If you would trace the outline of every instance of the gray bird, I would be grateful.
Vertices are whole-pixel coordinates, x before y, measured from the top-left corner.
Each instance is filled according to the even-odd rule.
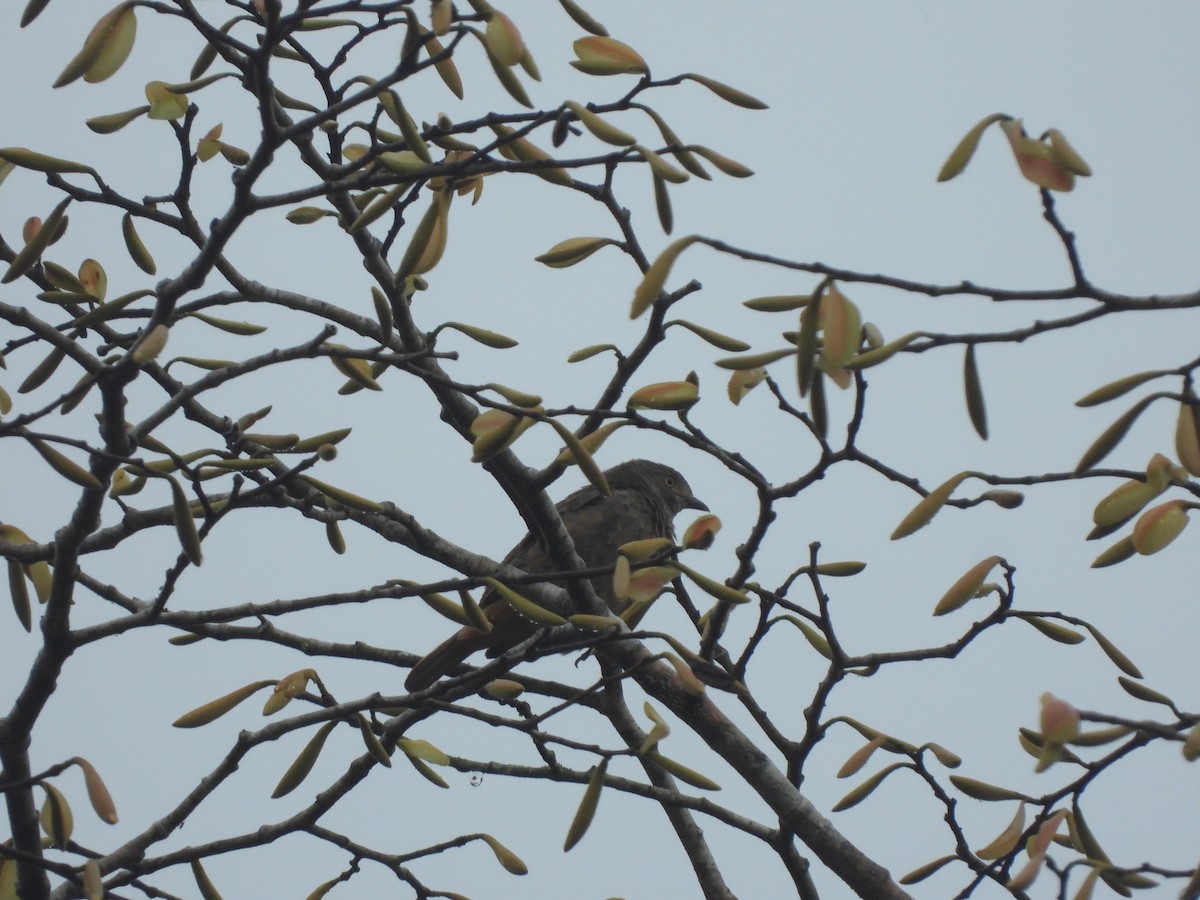
[[[606,497],[590,485],[573,492],[556,507],[580,557],[589,568],[609,566],[615,562],[617,548],[630,541],[654,537],[674,538],[673,518],[684,509],[709,510],[694,494],[683,476],[671,467],[648,460],[631,460],[610,468],[604,473],[612,493]],[[467,625],[417,662],[404,683],[410,692],[427,688],[473,653],[486,648],[490,657],[497,656],[531,636],[538,627],[520,615],[493,590],[485,592],[479,604],[493,627],[485,633]],[[530,573],[549,573],[556,570],[537,539],[530,533],[503,559],[506,564]],[[611,575],[605,574],[591,579],[597,595],[618,613],[625,604],[613,596]]]

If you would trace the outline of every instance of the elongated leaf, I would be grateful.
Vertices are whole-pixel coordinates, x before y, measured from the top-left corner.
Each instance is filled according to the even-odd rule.
[[[591,134],[600,140],[616,146],[628,146],[636,143],[635,137],[613,125],[582,105],[573,101],[568,101],[565,105],[573,112],[578,119]]]
[[[43,251],[54,239],[64,219],[65,211],[72,199],[68,196],[58,204],[24,246],[11,261],[0,283],[10,283],[29,271],[37,261]]]
[[[729,604],[738,605],[750,602],[745,590],[731,587],[701,574],[690,567],[673,560],[672,564],[682,572],[700,588],[714,598]]]
[[[643,386],[630,395],[627,405],[630,409],[686,410],[699,401],[698,386],[689,381],[678,381],[676,382],[662,382]]]
[[[378,503],[338,487],[307,476],[302,476],[303,480],[331,499],[345,506],[367,512],[381,512],[383,507]]]
[[[949,779],[958,789],[971,798],[984,801],[993,801],[1014,800],[1034,802],[1030,798],[1019,792],[1003,788],[965,776],[955,775],[950,775]]]
[[[848,793],[831,808],[835,813],[851,808],[864,800],[893,772],[904,766],[900,763],[894,763],[879,771]]]
[[[675,241],[664,249],[646,271],[641,282],[635,291],[631,307],[630,318],[636,319],[651,306],[662,292],[671,269],[679,255],[688,247],[700,240],[698,235],[689,235]]]
[[[563,440],[572,457],[573,462],[578,465],[592,486],[602,495],[606,497],[611,495],[611,490],[603,472],[583,442],[568,428],[556,418],[549,418],[549,422]]]
[[[190,865],[201,896],[205,900],[223,900],[221,895],[207,875],[200,861],[198,860],[192,860]]]
[[[67,849],[73,830],[73,815],[69,805],[62,793],[48,781],[40,781],[39,784],[46,793],[46,799],[41,811],[40,822],[43,830],[50,839],[53,846],[63,850]]]
[[[519,342],[514,339],[492,331],[467,324],[450,321],[439,327],[455,330],[486,346],[496,349],[506,349],[517,346]]]
[[[613,238],[599,237],[576,237],[559,242],[546,252],[538,256],[535,260],[547,266],[557,268],[563,268],[575,265],[605,246],[618,244]]]
[[[602,36],[608,36],[608,30],[573,0],[558,0],[569,16],[581,27],[593,35]]]
[[[256,335],[266,331],[266,327],[247,322],[234,321],[211,316],[197,312],[189,312],[185,314],[228,333],[245,336]]]
[[[690,152],[686,154],[679,154],[680,161],[687,167],[686,161],[691,153],[697,154],[709,162],[724,174],[737,178],[745,178],[750,177],[755,173],[752,169],[739,162],[702,145],[688,145],[686,149]]]
[[[1002,557],[993,555],[983,560],[964,573],[945,594],[935,607],[934,615],[943,615],[959,608],[975,597],[991,570],[1002,561]]]
[[[1126,536],[1098,555],[1091,565],[1092,568],[1101,568],[1116,564],[1132,557],[1137,554],[1131,536]]]
[[[392,763],[387,751],[375,733],[368,718],[360,713],[355,716],[365,746],[372,757],[384,767],[391,768]]]
[[[484,581],[500,594],[501,598],[520,614],[539,625],[552,627],[567,624],[567,620],[563,617],[530,600],[496,579],[488,578]]]
[[[918,883],[933,875],[947,864],[959,860],[957,855],[952,854],[938,858],[911,871],[898,879],[899,883],[905,886]]]
[[[1143,676],[1139,668],[1101,632],[1093,626],[1085,623],[1084,627],[1088,630],[1108,657],[1122,672],[1134,678],[1141,679]]]
[[[176,728],[192,728],[207,724],[224,715],[252,695],[266,687],[275,687],[277,680],[269,679],[249,684],[192,710],[179,717],[172,725]]]
[[[568,831],[563,846],[564,852],[569,851],[581,840],[593,820],[597,809],[600,796],[609,759],[605,758],[593,769],[583,796]]]
[[[15,560],[9,559],[7,563],[9,589],[14,610],[21,625],[27,632],[31,632],[32,622],[32,613],[30,599],[22,567]]]
[[[643,58],[631,47],[610,37],[602,36],[591,36],[576,40],[572,46],[578,58],[571,61],[571,65],[587,74],[602,76],[622,74],[644,74],[648,72],[648,66]]]
[[[174,523],[181,546],[185,554],[193,565],[199,566],[202,562],[201,543],[186,495],[181,486],[173,477],[167,476],[167,480],[171,488]]]
[[[1190,403],[1181,403],[1176,425],[1175,440],[1176,451],[1181,463],[1188,473],[1194,476],[1200,475],[1200,423],[1197,419],[1195,406]]]
[[[23,394],[35,390],[47,381],[56,370],[66,356],[66,351],[59,347],[53,347],[47,357],[34,367],[18,387],[18,393]]]
[[[955,489],[967,478],[974,474],[970,472],[963,472],[955,475],[931,491],[907,514],[891,535],[891,539],[895,540],[908,536],[926,525],[947,502]]]
[[[1122,396],[1137,387],[1153,379],[1170,373],[1166,371],[1148,371],[1130,375],[1109,383],[1098,388],[1076,401],[1076,406],[1087,407],[1097,405]]]
[[[988,429],[986,408],[976,360],[975,343],[970,343],[967,347],[964,358],[964,389],[967,407],[971,422],[979,436],[985,440],[988,438]]]
[[[750,345],[745,342],[722,333],[683,319],[678,319],[666,324],[677,325],[687,329],[698,336],[711,345],[727,352],[742,352],[750,349]]]
[[[734,105],[748,109],[759,110],[768,108],[766,103],[742,91],[705,76],[687,72],[683,77],[705,86],[722,99]]]
[[[71,482],[81,487],[94,490],[102,490],[104,486],[93,474],[48,444],[40,440],[31,438],[29,442],[32,446],[54,470]]]
[[[924,332],[912,332],[890,342],[858,354],[845,362],[843,368],[851,370],[858,370],[878,365],[893,356],[917,338],[924,336]]]
[[[1134,549],[1142,555],[1149,555],[1159,552],[1172,542],[1188,524],[1189,518],[1185,501],[1173,500],[1154,507],[1143,513],[1135,525],[1131,536]]]
[[[449,756],[432,744],[424,739],[402,738],[396,740],[396,746],[409,757],[415,759],[442,766],[449,765],[450,761]]]
[[[673,230],[673,212],[666,180],[657,172],[652,170],[652,182],[656,208],[664,233],[669,235]]]
[[[1025,621],[1040,632],[1056,642],[1067,644],[1077,644],[1085,640],[1085,636],[1066,626],[1049,619],[1031,615],[1022,615],[1018,617]]]
[[[522,875],[528,874],[528,867],[518,856],[493,837],[487,834],[481,834],[479,838],[489,845],[502,867],[511,874]]]
[[[937,180],[943,182],[954,178],[964,170],[977,149],[981,137],[986,128],[996,122],[1011,119],[1008,115],[996,113],[986,117],[979,122],[963,137],[947,159],[940,170]]]
[[[107,787],[92,764],[88,760],[76,756],[73,761],[80,769],[83,774],[89,799],[93,809],[101,820],[111,825],[116,824],[118,820],[116,809],[110,793]]]
[[[69,160],[45,154],[22,147],[0,148],[0,159],[22,168],[45,173],[62,174],[68,173],[87,174],[95,174],[95,170],[89,166]]]
[[[738,371],[757,369],[784,358],[795,356],[797,349],[787,348],[759,353],[721,359],[716,361],[716,365],[721,368]]]
[[[693,787],[703,790],[713,791],[722,790],[719,784],[703,775],[671,758],[664,756],[656,751],[651,751],[645,754],[646,758],[655,762],[676,778]]]

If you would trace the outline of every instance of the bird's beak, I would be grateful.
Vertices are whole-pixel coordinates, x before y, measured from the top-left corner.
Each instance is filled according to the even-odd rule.
[[[708,506],[702,501],[692,496],[685,504],[684,508],[688,508],[706,512],[710,511]]]

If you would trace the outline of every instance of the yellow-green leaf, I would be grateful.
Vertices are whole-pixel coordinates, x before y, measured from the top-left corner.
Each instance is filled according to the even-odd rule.
[[[104,486],[91,472],[79,465],[51,446],[41,440],[30,438],[30,443],[33,447],[53,469],[65,478],[78,486],[94,490],[102,490]]]
[[[952,854],[938,858],[911,871],[898,879],[899,883],[906,886],[920,882],[933,875],[947,864],[959,860],[957,855]]]
[[[187,498],[181,486],[173,477],[166,476],[171,489],[174,523],[181,546],[185,554],[192,564],[198,566],[202,563],[201,543]]]
[[[667,326],[676,325],[683,327],[697,335],[711,345],[727,352],[742,352],[750,349],[750,345],[745,342],[722,333],[683,319],[670,321]]]
[[[571,65],[587,74],[602,76],[621,74],[644,74],[648,72],[648,67],[644,59],[631,47],[610,37],[595,35],[575,40],[573,47],[578,58],[571,61]]]
[[[958,789],[971,798],[983,801],[994,801],[1013,800],[1026,801],[1031,799],[1018,792],[1003,788],[968,777],[957,775],[950,775],[949,779]]]
[[[703,790],[714,791],[721,790],[720,785],[714,781],[673,759],[662,755],[656,749],[645,754],[645,758],[651,760],[659,765],[674,777],[693,787]]]
[[[1154,507],[1143,513],[1135,525],[1131,536],[1134,549],[1140,554],[1149,555],[1159,552],[1172,542],[1189,523],[1186,501],[1172,500]]]
[[[768,108],[766,103],[742,91],[705,76],[687,72],[683,77],[703,85],[722,99],[732,104],[743,108],[756,110]]]
[[[1118,668],[1127,675],[1139,679],[1143,677],[1140,669],[1101,632],[1092,625],[1084,623],[1084,627],[1088,630],[1100,646],[1103,651]]]
[[[528,869],[525,863],[514,853],[489,834],[481,834],[480,839],[487,843],[495,855],[497,860],[505,870],[514,875],[524,875],[528,873]]]
[[[266,687],[275,687],[277,680],[263,680],[249,684],[230,693],[200,706],[181,716],[172,724],[176,728],[192,728],[207,724],[224,715],[253,694]]]
[[[552,627],[566,624],[567,620],[563,617],[530,600],[496,579],[488,578],[484,581],[492,588],[498,592],[502,599],[512,607],[517,612],[539,625]]]
[[[507,349],[518,345],[518,341],[504,335],[483,328],[452,321],[444,323],[441,327],[455,330],[486,346],[497,349]]]
[[[1200,476],[1200,424],[1197,420],[1196,407],[1190,403],[1181,403],[1176,425],[1175,441],[1176,451],[1181,463],[1188,473],[1195,476]]]
[[[378,503],[335,486],[307,476],[302,476],[303,480],[331,499],[345,506],[367,512],[381,512],[383,507]]]
[[[88,760],[76,756],[73,761],[80,769],[83,775],[90,804],[97,815],[101,820],[111,825],[117,823],[118,817],[114,803],[107,787],[92,764]]]
[[[935,607],[934,616],[943,615],[959,608],[977,595],[990,571],[1002,561],[1002,557],[994,555],[979,562],[960,577],[944,595]]]
[[[45,790],[46,797],[40,816],[40,825],[51,841],[53,846],[63,850],[67,849],[73,830],[73,815],[69,805],[60,791],[47,781],[40,781],[39,785]]]
[[[423,739],[398,738],[395,745],[410,758],[424,761],[435,765],[446,766],[450,763],[449,756],[429,742]]]
[[[1032,615],[1019,615],[1021,619],[1054,641],[1065,644],[1078,644],[1086,639],[1083,635],[1066,626],[1052,620]]]
[[[59,228],[64,220],[65,211],[72,199],[68,196],[58,204],[38,229],[12,259],[0,283],[11,283],[31,269],[47,246],[54,240]]]
[[[988,430],[986,408],[976,360],[975,343],[967,344],[964,360],[964,388],[967,407],[971,422],[979,436],[985,440],[988,438]]]
[[[635,391],[629,398],[627,405],[630,409],[687,410],[699,400],[698,386],[688,381],[677,381],[675,382],[661,382],[645,386]]]
[[[1081,407],[1088,407],[1100,404],[1122,396],[1137,387],[1153,379],[1169,373],[1164,371],[1148,371],[1130,375],[1109,383],[1098,388],[1076,401],[1075,405]]]
[[[926,525],[947,502],[955,489],[967,478],[971,476],[972,472],[962,472],[955,475],[928,493],[904,518],[891,535],[891,539],[895,540],[908,536]]]
[[[583,796],[567,833],[563,848],[565,852],[573,848],[583,837],[594,818],[601,792],[609,759],[605,758],[593,769]]]
[[[687,167],[686,161],[690,153],[698,154],[713,165],[724,174],[737,178],[746,178],[754,175],[754,171],[743,164],[703,145],[688,145],[686,149],[689,153],[678,154],[681,162]]]
[[[571,110],[590,133],[601,141],[617,146],[628,146],[637,142],[635,137],[611,124],[589,109],[574,101],[569,101],[564,105]]]
[[[1098,555],[1091,565],[1092,568],[1101,568],[1116,564],[1130,558],[1136,554],[1131,536],[1126,536]]]
[[[894,771],[904,765],[900,763],[895,763],[886,767],[872,776],[848,793],[831,808],[835,813],[851,808],[864,800]]]
[[[690,567],[673,560],[672,565],[687,576],[699,587],[711,596],[723,602],[735,605],[739,605],[750,602],[745,590],[734,588],[700,574]]]
[[[987,860],[998,859],[1008,854],[1016,848],[1024,830],[1025,816],[1025,803],[1021,802],[1016,813],[1009,824],[994,840],[984,847],[976,851],[976,856]]]
[[[981,137],[986,128],[996,122],[1006,120],[1012,117],[997,113],[986,117],[979,122],[963,137],[947,159],[940,170],[937,180],[943,182],[954,178],[964,170],[977,149]]]
[[[59,158],[21,147],[0,148],[0,159],[19,167],[50,174],[78,173],[83,174],[95,174],[95,170],[89,166],[69,160]]]
[[[136,119],[149,112],[150,105],[143,105],[126,111],[98,116],[87,119],[85,123],[89,129],[98,134],[109,134],[118,131]]]
[[[251,323],[228,320],[211,316],[197,312],[189,312],[185,314],[228,333],[245,336],[256,335],[266,331],[266,326],[262,326]]]
[[[630,319],[636,319],[651,306],[663,290],[667,278],[674,263],[683,250],[700,240],[698,235],[689,235],[675,241],[664,249],[646,271],[641,282],[635,291],[630,314]]]
[[[212,882],[207,875],[200,861],[198,860],[192,860],[190,865],[200,893],[203,900],[222,900],[221,894],[217,890]]]
[[[561,241],[546,252],[534,258],[548,267],[563,268],[571,266],[585,259],[606,245],[614,245],[618,243],[611,238],[603,237],[577,237]]]
[[[23,570],[20,564],[10,558],[7,562],[8,579],[12,603],[19,622],[27,632],[31,632],[32,622],[32,615],[31,604]]]
[[[871,367],[879,364],[890,358],[917,338],[923,336],[924,332],[911,332],[901,337],[877,347],[867,350],[852,357],[843,364],[843,368],[851,370],[858,370]]]
[[[573,20],[585,30],[594,35],[607,36],[609,31],[573,0],[558,0],[564,9]]]

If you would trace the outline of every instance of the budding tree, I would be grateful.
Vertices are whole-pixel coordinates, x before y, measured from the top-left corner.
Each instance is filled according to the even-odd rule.
[[[693,896],[907,896],[1087,896],[1160,884],[1198,896],[1200,874],[1169,838],[1189,828],[1173,818],[1148,822],[1162,858],[1127,858],[1122,813],[1106,796],[1140,789],[1143,758],[1182,775],[1200,752],[1200,716],[1158,689],[1076,592],[1048,589],[1031,544],[1056,543],[1065,581],[1091,589],[1173,544],[1197,506],[1200,446],[1192,375],[1200,359],[1162,357],[1142,371],[1113,360],[1075,405],[1106,411],[1072,459],[1018,452],[1039,440],[1035,414],[990,421],[988,386],[1059,336],[1129,314],[1187,316],[1200,295],[1132,296],[1096,285],[1058,199],[1092,171],[1064,134],[1001,112],[983,117],[945,158],[938,180],[961,178],[981,145],[1012,150],[1008,187],[1039,203],[1066,277],[1041,288],[925,281],[840,267],[739,243],[739,213],[713,234],[677,221],[672,203],[754,173],[719,142],[724,133],[754,133],[766,103],[705,71],[659,71],[650,34],[615,36],[573,0],[505,12],[485,2],[131,2],[86,25],[58,18],[57,100],[91,89],[130,105],[87,109],[88,139],[50,136],[18,121],[0,152],[3,351],[0,434],[7,475],[0,536],[14,610],[7,625],[0,781],[11,835],[0,848],[0,898],[243,893],[267,883],[286,896],[607,896],[616,891]],[[648,534],[587,569],[553,502],[581,485],[609,494],[607,470],[626,458],[658,459],[683,473],[711,512],[680,519],[678,540]],[[525,637],[407,692],[406,672],[447,633],[493,627],[477,591],[528,625]],[[1103,689],[1095,706],[1023,680],[1082,665]],[[1009,457],[981,466],[944,435],[967,422],[977,443],[1005,430]],[[555,569],[553,578],[496,561],[526,533]],[[927,360],[954,401],[920,406],[911,387],[914,362]],[[978,325],[955,331],[927,313],[930,297],[970,303]],[[1076,492],[1061,536],[1029,507],[1067,487]],[[675,131],[678,96],[708,109],[705,138]],[[1013,740],[983,758],[963,752],[974,734],[1003,729]],[[32,34],[66,6],[30,0],[20,21]],[[960,685],[972,703],[923,702],[922,693]],[[996,694],[1028,710],[1023,722],[988,713]],[[695,274],[715,269],[723,296],[717,304]],[[1054,418],[1070,408],[1039,382]],[[755,162],[796,178],[777,153]],[[511,249],[553,234],[535,255]]]

